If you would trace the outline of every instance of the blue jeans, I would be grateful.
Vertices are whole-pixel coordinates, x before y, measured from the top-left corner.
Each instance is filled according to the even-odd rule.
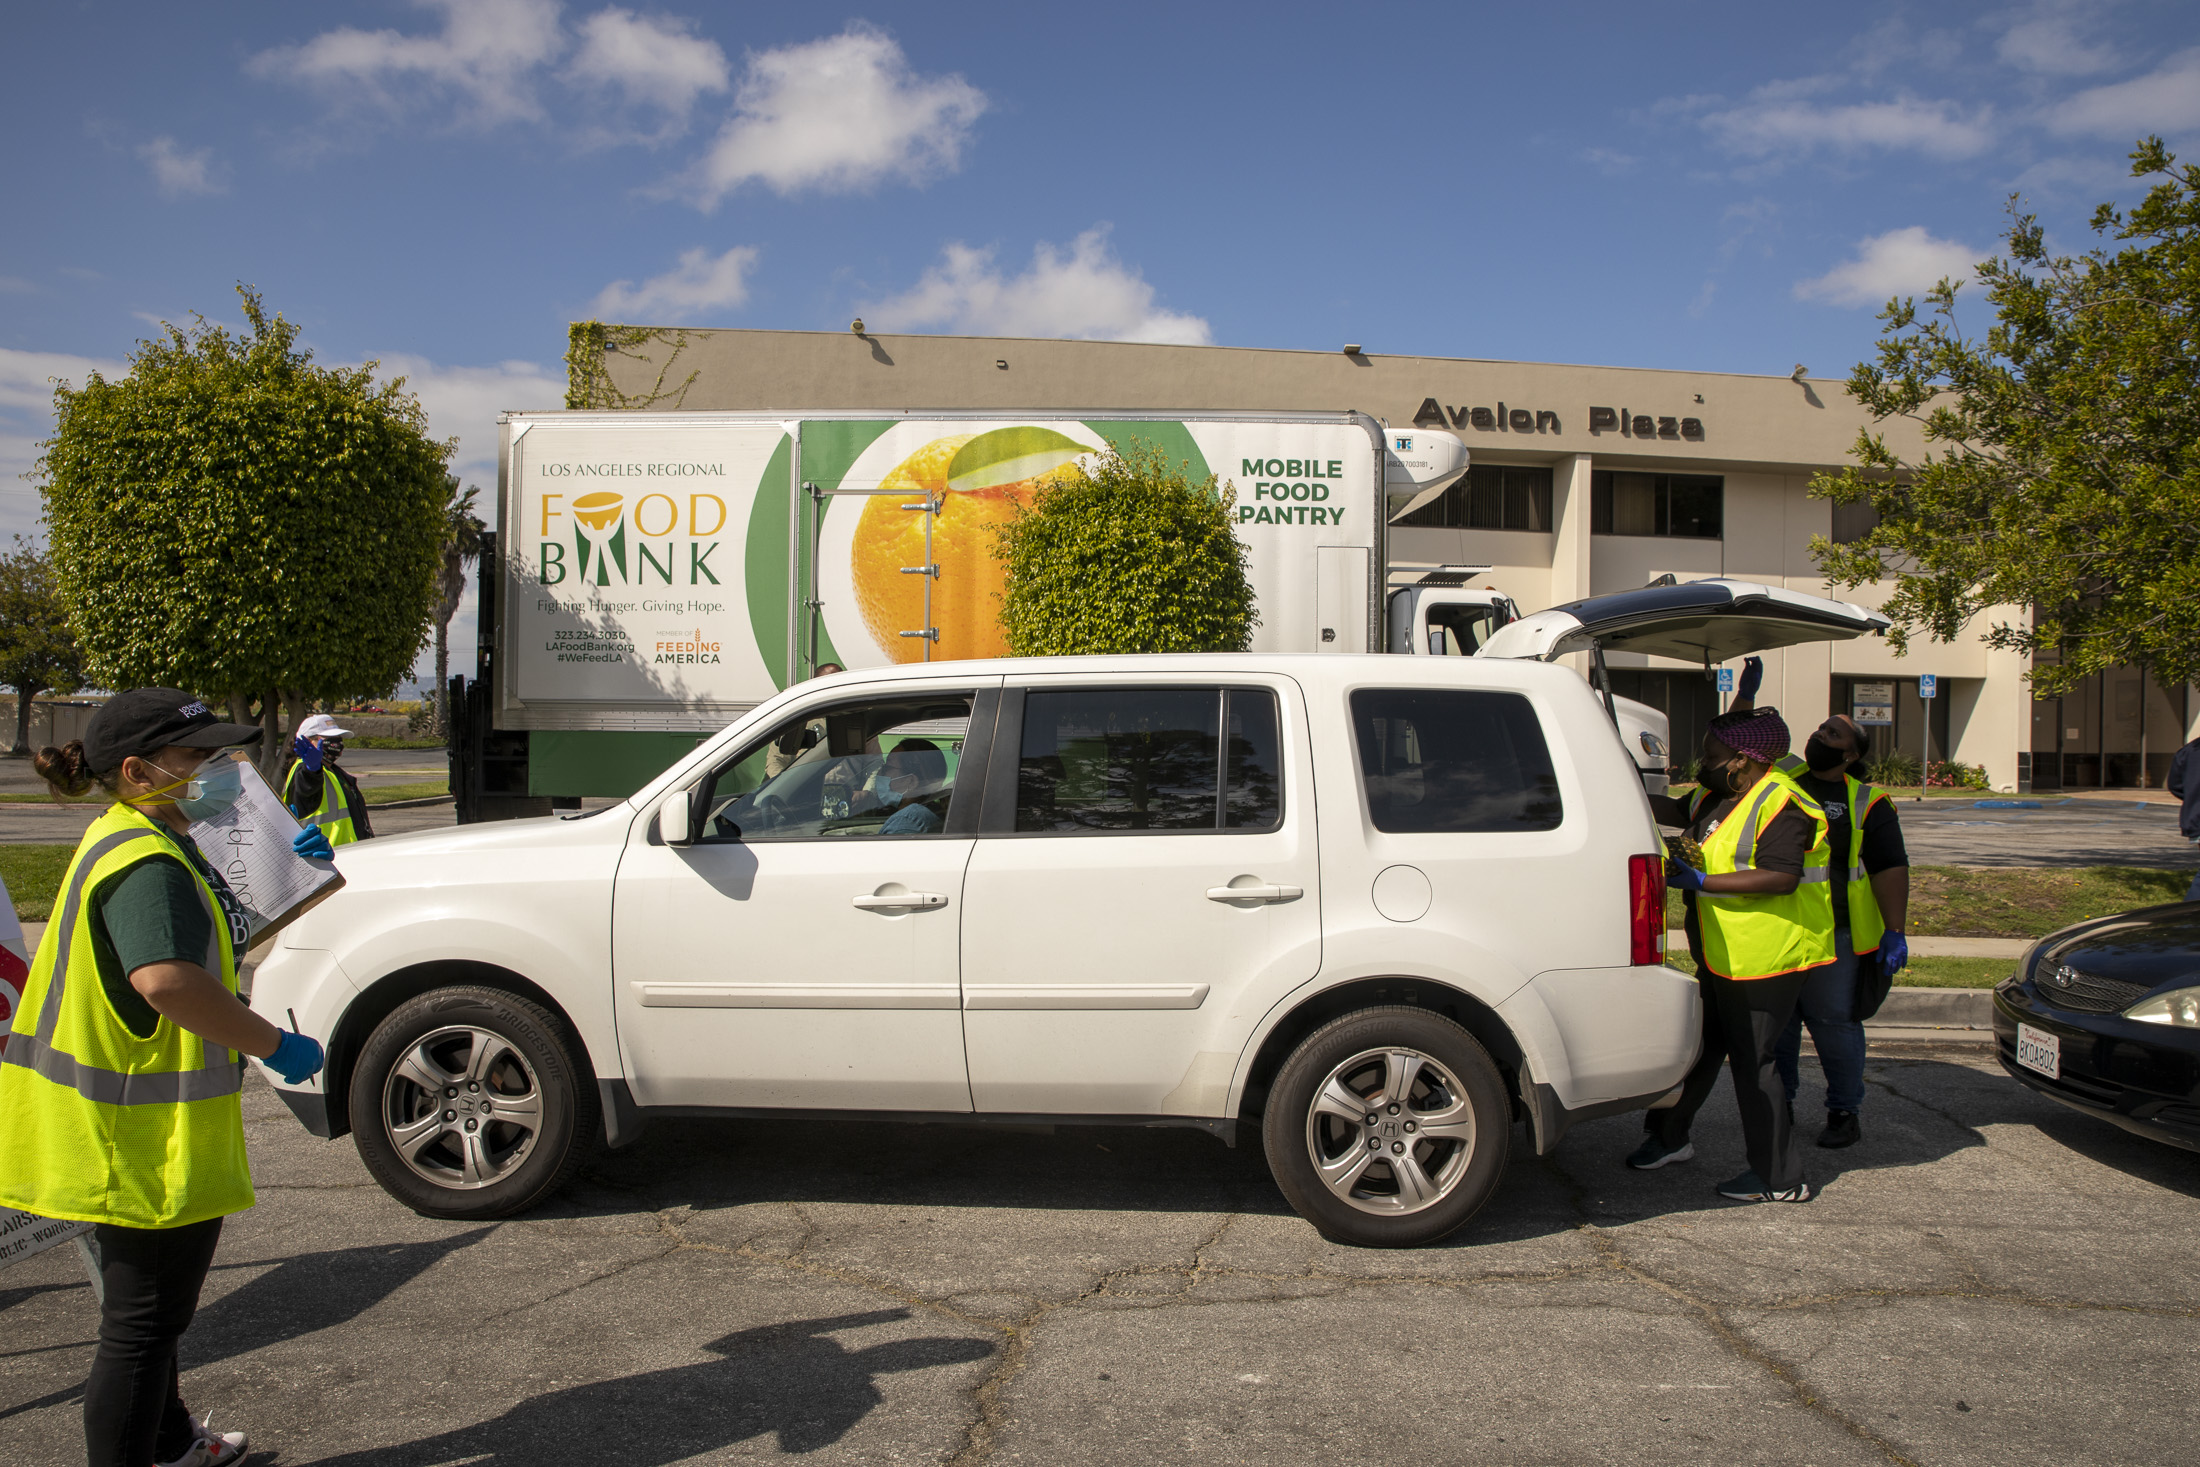
[[[1802,1031],[1807,1022],[1825,1079],[1827,1110],[1859,1112],[1864,1095],[1863,1080],[1866,1040],[1862,1023],[1854,1017],[1861,963],[1877,961],[1873,954],[1860,960],[1854,953],[1847,928],[1836,928],[1837,961],[1813,972],[1802,989],[1795,1015],[1776,1045],[1775,1059],[1791,1104],[1797,1092]]]

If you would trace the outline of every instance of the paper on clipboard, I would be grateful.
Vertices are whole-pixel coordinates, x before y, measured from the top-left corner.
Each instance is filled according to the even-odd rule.
[[[247,915],[253,943],[284,925],[344,883],[332,862],[305,859],[294,853],[291,843],[303,828],[250,761],[239,760],[244,790],[236,804],[220,816],[191,824],[190,834],[207,860],[223,877]]]

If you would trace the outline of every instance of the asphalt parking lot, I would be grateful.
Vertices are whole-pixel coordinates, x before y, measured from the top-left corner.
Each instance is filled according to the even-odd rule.
[[[2191,1449],[2190,1377],[2200,1294],[2200,1157],[2154,1145],[2031,1096],[1974,1051],[1875,1056],[1862,1147],[1811,1156],[1822,1197],[1804,1207],[1724,1205],[1709,1189],[1741,1165],[1731,1098],[1707,1108],[1695,1163],[1637,1175],[1619,1166],[1640,1122],[1625,1116],[1580,1127],[1549,1161],[1516,1155],[1498,1200],[1446,1247],[1393,1254],[1331,1247],[1285,1209],[1257,1154],[1183,1131],[1018,1131],[791,1122],[663,1123],[536,1216],[486,1227],[425,1221],[370,1183],[348,1144],[308,1138],[256,1079],[246,1095],[260,1206],[231,1221],[184,1356],[186,1398],[255,1438],[255,1464],[727,1463],[794,1455],[821,1463],[1850,1463],[2171,1462]],[[95,1309],[73,1251],[63,1247],[0,1274],[0,1456],[29,1463],[75,1460]]]

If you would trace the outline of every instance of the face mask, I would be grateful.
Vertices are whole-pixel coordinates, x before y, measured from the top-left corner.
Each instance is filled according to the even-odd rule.
[[[1704,765],[1699,772],[1701,784],[1715,795],[1732,796],[1739,793],[1729,764]]]
[[[1853,762],[1851,755],[1844,750],[1814,735],[1807,741],[1804,752],[1805,761],[1811,771],[1815,774],[1831,776]]]
[[[177,784],[162,787],[150,793],[162,794],[169,790],[182,790],[171,801],[188,821],[196,822],[216,818],[231,809],[241,797],[243,788],[241,769],[233,760],[217,757],[193,776],[179,779]],[[163,773],[174,773],[162,768]]]

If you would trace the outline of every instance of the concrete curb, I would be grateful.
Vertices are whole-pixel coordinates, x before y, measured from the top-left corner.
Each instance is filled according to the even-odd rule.
[[[1910,957],[1969,957],[2018,959],[2030,947],[2034,939],[2016,938],[1941,937],[1912,935],[1908,939]],[[1685,931],[1675,928],[1668,931],[1668,950],[1675,953],[1685,953],[1687,949]]]
[[[456,797],[445,795],[376,804],[371,802],[367,807],[370,817],[374,811],[422,808],[452,803]]]
[[[1991,1029],[1993,993],[1988,989],[1897,988],[1891,990],[1877,1014],[1867,1022],[1867,1026],[1904,1027],[1953,1027]]]

